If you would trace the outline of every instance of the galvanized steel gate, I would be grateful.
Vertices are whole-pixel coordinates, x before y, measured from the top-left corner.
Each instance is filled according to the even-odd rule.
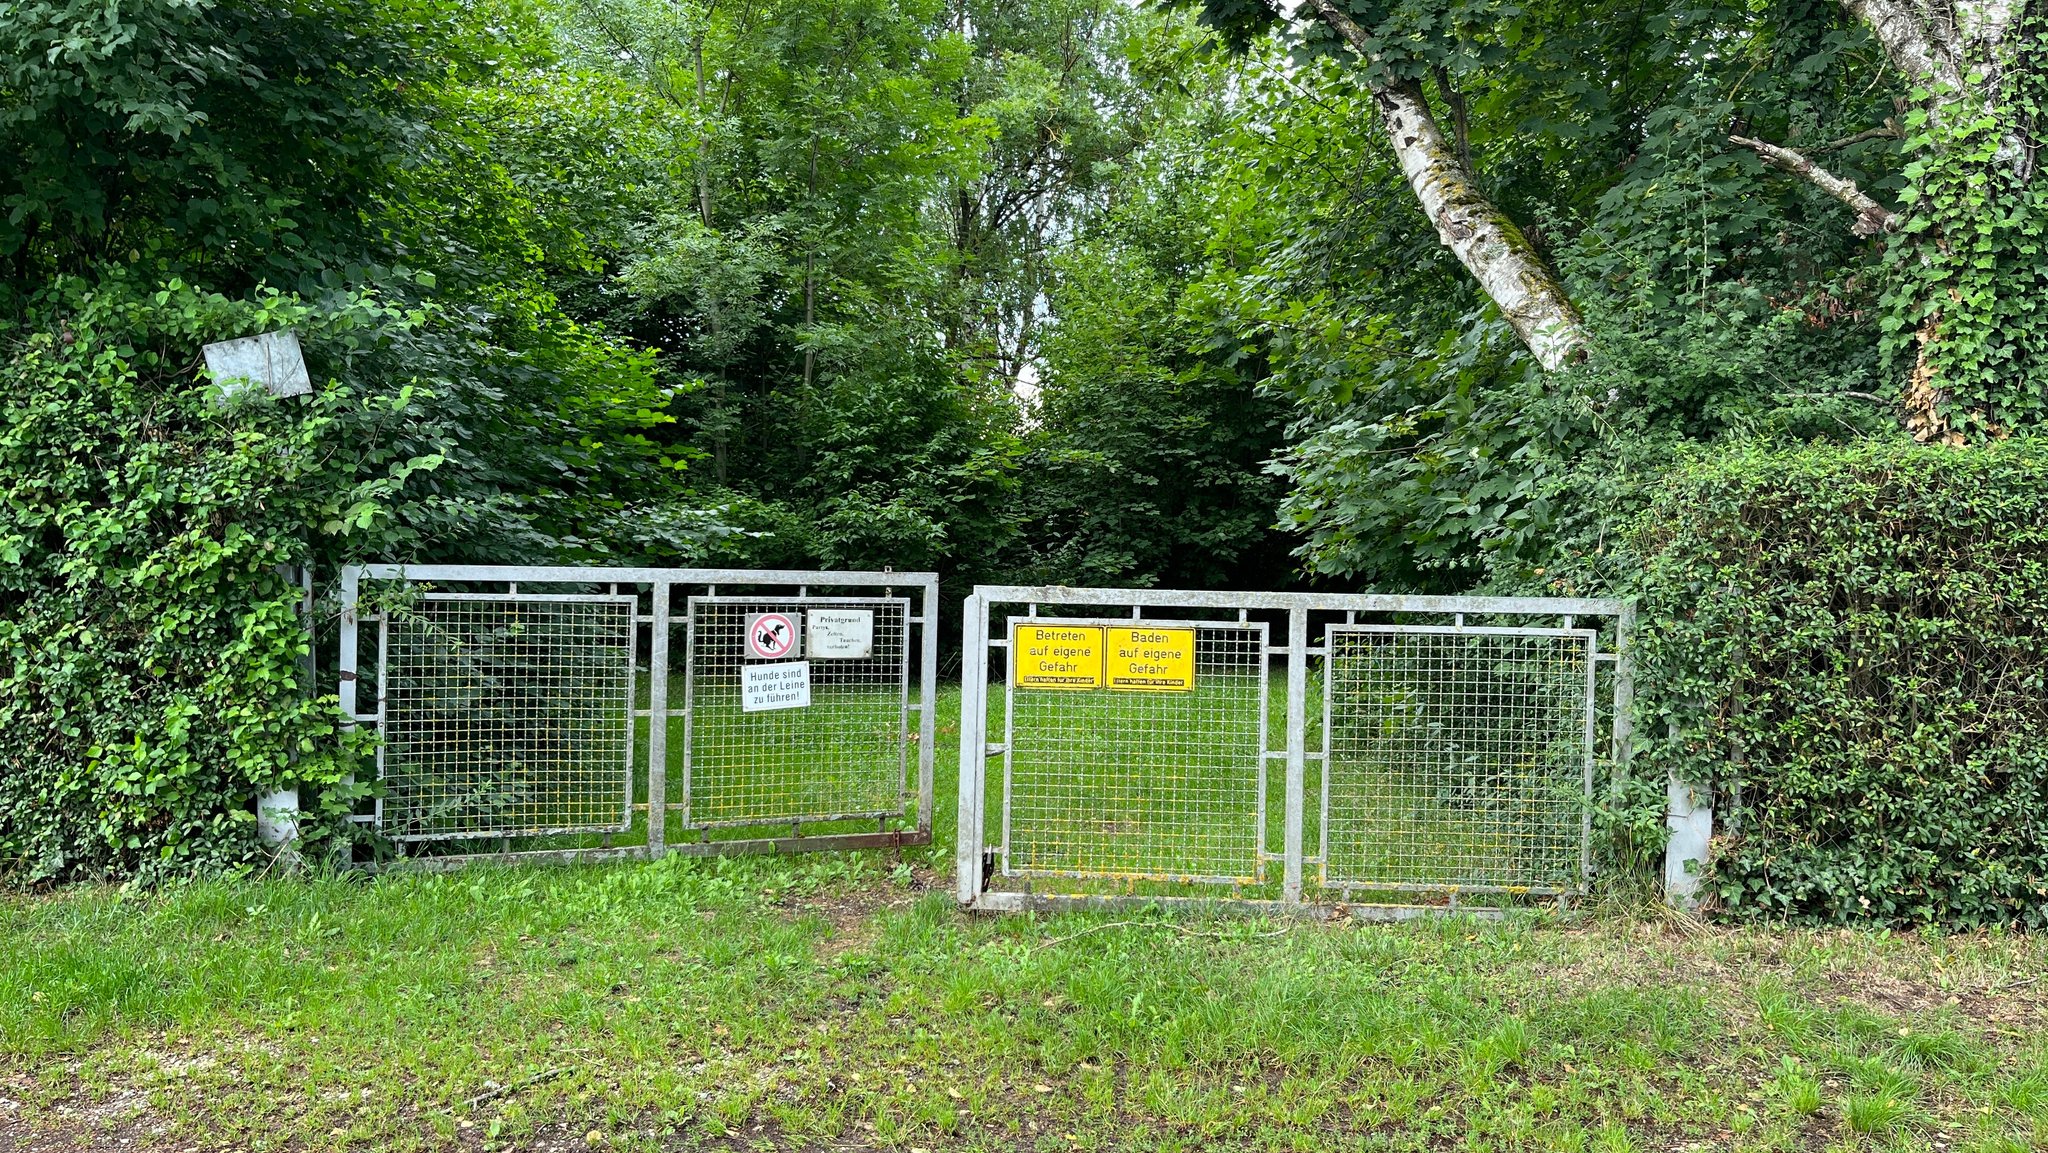
[[[1234,593],[979,586],[965,607],[957,897],[987,911],[1109,903],[1231,900],[1283,908],[1318,902],[1366,902],[1372,914],[1402,916],[1467,901],[1583,892],[1589,871],[1590,797],[1600,764],[1625,762],[1629,745],[1631,604],[1617,600]]]
[[[413,565],[365,565],[342,571],[340,703],[347,723],[376,728],[379,795],[362,819],[416,854],[430,841],[557,857],[601,857],[894,846],[928,843],[931,839],[936,672],[937,577],[924,573]],[[422,858],[445,863],[471,857],[459,852]]]

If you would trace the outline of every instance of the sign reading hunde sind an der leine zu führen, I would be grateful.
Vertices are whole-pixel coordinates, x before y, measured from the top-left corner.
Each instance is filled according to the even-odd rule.
[[[1087,690],[1107,687],[1113,690],[1170,692],[1194,689],[1196,629],[1172,627],[1018,624],[1013,641],[1014,684],[1020,688]]]
[[[757,712],[808,707],[811,703],[810,665],[808,660],[775,664],[750,664],[742,669],[742,712]]]

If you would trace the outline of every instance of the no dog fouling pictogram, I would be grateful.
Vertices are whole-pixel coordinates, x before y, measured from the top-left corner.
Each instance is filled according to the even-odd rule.
[[[801,613],[769,612],[749,615],[746,619],[745,646],[746,658],[753,660],[778,660],[791,658],[799,655],[801,637],[799,624]]]

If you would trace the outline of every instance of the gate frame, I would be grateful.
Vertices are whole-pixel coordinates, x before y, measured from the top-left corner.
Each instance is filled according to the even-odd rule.
[[[1466,615],[1502,614],[1575,618],[1611,618],[1615,621],[1612,758],[1616,776],[1626,776],[1632,751],[1633,672],[1631,648],[1636,616],[1635,601],[1626,599],[1246,592],[1050,586],[977,585],[964,603],[956,899],[964,907],[985,912],[1124,908],[1147,905],[1290,914],[1317,907],[1303,901],[1305,781],[1307,760],[1320,756],[1307,749],[1308,668],[1311,655],[1328,656],[1328,645],[1310,648],[1310,612],[1407,613],[1447,616],[1460,628]],[[986,825],[988,756],[1009,754],[1008,746],[988,742],[989,664],[991,650],[1008,647],[1008,640],[990,637],[991,605],[1025,605],[1026,617],[1036,617],[1041,604],[1072,608],[1127,608],[1138,621],[1146,609],[1281,610],[1288,614],[1286,646],[1268,645],[1266,657],[1285,654],[1287,674],[1285,749],[1263,749],[1266,760],[1285,759],[1282,899],[1275,901],[1216,896],[1059,895],[984,891],[988,876]],[[1405,919],[1441,911],[1430,905],[1349,906],[1360,919]]]
[[[344,729],[364,724],[380,727],[385,709],[383,670],[380,663],[375,711],[359,711],[360,628],[379,617],[358,615],[362,581],[502,583],[508,586],[507,600],[518,600],[520,584],[610,584],[612,594],[628,595],[622,586],[647,586],[649,610],[632,612],[635,637],[640,626],[650,627],[648,708],[629,708],[634,727],[644,717],[649,726],[645,799],[633,798],[630,756],[637,755],[637,740],[629,743],[627,812],[646,814],[647,841],[644,845],[450,855],[415,859],[407,863],[427,869],[452,868],[480,860],[583,860],[657,859],[670,853],[693,856],[903,847],[931,844],[934,819],[939,577],[932,572],[656,568],[388,563],[345,565],[340,574],[339,703]],[[690,702],[670,708],[668,678],[671,633],[678,608],[687,613],[687,597],[719,594],[718,586],[788,586],[790,600],[808,597],[811,589],[881,588],[905,597],[918,592],[915,610],[906,612],[906,626],[920,625],[920,692],[915,703],[905,702],[918,713],[915,830],[806,836],[793,828],[791,836],[667,843],[666,814],[683,806],[667,801],[668,723],[683,718],[688,733]],[[354,815],[354,822],[375,825],[376,814]],[[775,592],[763,594],[759,600],[777,600]],[[685,605],[674,604],[679,588]]]

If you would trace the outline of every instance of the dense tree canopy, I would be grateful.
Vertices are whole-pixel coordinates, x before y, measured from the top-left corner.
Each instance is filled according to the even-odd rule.
[[[408,413],[377,441],[338,448],[363,464],[421,459],[378,542],[318,544],[333,555],[712,557],[783,564],[935,566],[962,578],[1268,584],[1301,574],[1386,587],[1614,587],[1608,544],[1672,456],[1723,438],[1915,438],[1960,444],[2026,432],[2041,420],[2038,122],[2046,25],[2029,4],[1809,0],[1793,4],[1519,3],[1502,0],[1227,0],[1151,9],[1087,0],[583,0],[560,6],[420,0],[37,0],[1,20],[0,141],[17,160],[0,179],[0,311],[21,334],[42,329],[96,286],[182,284],[237,300],[278,289],[323,316],[379,300],[381,317],[338,342],[310,328],[316,369]]]

